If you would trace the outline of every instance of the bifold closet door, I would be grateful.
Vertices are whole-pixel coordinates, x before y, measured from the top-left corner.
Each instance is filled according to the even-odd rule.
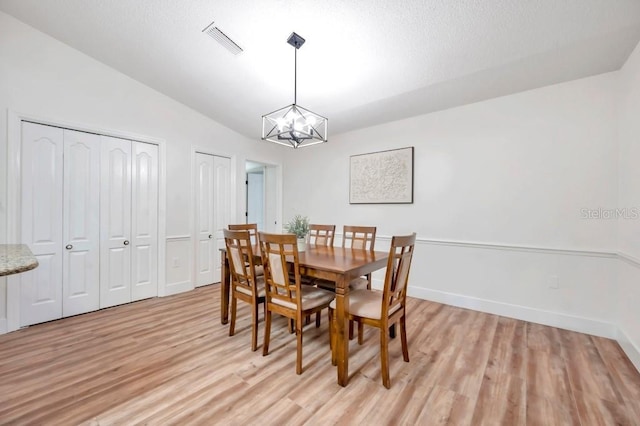
[[[158,260],[158,178],[159,167],[158,146],[112,137],[102,136],[101,195],[101,255],[100,308],[108,307],[146,298],[157,296]]]
[[[100,262],[100,308],[131,302],[131,188],[132,183],[131,174],[131,141],[101,135],[101,149],[102,153],[100,201],[101,207],[100,219],[101,223],[100,248],[101,257]]]
[[[20,286],[20,325],[25,326],[99,309],[99,169],[100,165],[99,136],[38,124],[23,122],[22,127],[21,190],[21,241],[29,246],[39,260],[39,267],[22,275]]]
[[[157,296],[158,292],[158,224],[159,161],[158,146],[139,142],[132,142],[132,191],[131,268],[131,301]]]
[[[231,162],[230,158],[201,153],[196,153],[195,184],[195,202],[196,244],[195,249],[196,273],[195,287],[205,285],[220,281],[221,275],[219,256],[219,249],[223,248],[225,244],[222,230],[229,224],[230,214],[230,169]]]
[[[99,309],[100,261],[99,245],[100,231],[100,136],[93,134],[68,130],[64,130],[63,219],[62,223],[64,248],[63,253],[62,281],[63,301],[63,316],[71,316]]]
[[[20,274],[20,327],[56,319],[62,317],[62,261],[63,242],[62,238],[63,148],[64,144],[63,129],[31,123],[22,122],[21,170],[21,242],[28,245],[39,263],[37,269]]]
[[[195,214],[196,230],[196,278],[195,287],[213,283],[217,259],[215,249],[215,242],[214,235],[215,231],[214,214],[214,156],[196,152]]]

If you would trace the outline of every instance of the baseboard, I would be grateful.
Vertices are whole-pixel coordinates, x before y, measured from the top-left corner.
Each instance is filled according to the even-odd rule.
[[[616,339],[619,344],[629,359],[638,371],[640,372],[640,347],[634,343],[622,329],[618,327]]]
[[[7,319],[5,318],[0,318],[0,334],[5,334],[8,332],[8,328]]]
[[[441,291],[409,286],[408,295],[414,297],[454,306],[526,321],[608,338],[616,339],[617,335],[617,327],[610,323],[572,315],[548,311],[522,306]]]
[[[165,292],[163,297],[165,296],[169,296],[193,290],[194,288],[193,283],[188,280],[180,282],[172,283],[168,283],[165,288]]]

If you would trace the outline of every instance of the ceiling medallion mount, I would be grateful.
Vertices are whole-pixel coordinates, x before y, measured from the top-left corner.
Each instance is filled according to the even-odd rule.
[[[294,47],[294,103],[262,116],[262,140],[268,141],[289,147],[296,148],[314,145],[320,143],[327,142],[327,137],[328,119],[298,105],[297,104],[297,50],[305,43],[305,39],[294,32],[287,38],[287,43]]]

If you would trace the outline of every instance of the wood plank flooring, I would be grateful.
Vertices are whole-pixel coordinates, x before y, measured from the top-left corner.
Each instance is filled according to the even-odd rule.
[[[258,352],[250,352],[250,311],[241,303],[236,335],[228,337],[228,327],[219,323],[219,287],[213,285],[175,296],[147,300],[35,326],[0,336],[0,424],[104,425],[119,424],[262,424],[373,424],[530,425],[640,425],[640,376],[615,341],[411,298],[408,308],[409,363],[403,363],[399,339],[392,340],[390,347],[391,390],[382,387],[377,329],[366,329],[364,345],[350,342],[350,383],[345,389],[337,386],[335,369],[330,363],[326,313],[318,330],[311,324],[304,329],[303,375],[295,375],[295,336],[288,333],[284,319],[274,320],[270,355],[262,357],[262,320]]]

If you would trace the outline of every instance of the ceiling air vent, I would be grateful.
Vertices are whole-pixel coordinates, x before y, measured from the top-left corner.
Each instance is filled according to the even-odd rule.
[[[219,28],[214,25],[214,21],[210,25],[205,28],[202,32],[208,35],[219,43],[234,55],[237,55],[243,51],[243,49],[223,32]]]

